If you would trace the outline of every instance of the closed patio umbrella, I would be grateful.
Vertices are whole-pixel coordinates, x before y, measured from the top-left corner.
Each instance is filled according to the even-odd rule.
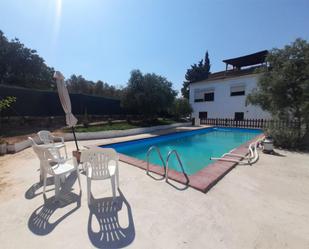
[[[79,150],[75,133],[74,128],[78,121],[72,113],[71,103],[70,98],[68,91],[64,82],[64,76],[58,71],[57,70],[54,74],[54,78],[56,79],[57,89],[61,104],[66,115],[66,123],[70,128],[71,126],[72,130],[76,146],[77,150]]]

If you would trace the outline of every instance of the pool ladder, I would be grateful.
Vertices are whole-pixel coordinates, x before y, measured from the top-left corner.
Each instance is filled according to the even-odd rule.
[[[166,182],[168,182],[168,176],[169,166],[168,168],[169,163],[169,159],[170,159],[172,154],[176,154],[175,155],[179,164],[181,168],[182,172],[186,179],[186,181],[185,185],[187,185],[189,184],[189,180],[188,176],[185,171],[181,160],[179,155],[177,151],[175,150],[173,150],[169,151],[168,156],[167,154],[166,162],[164,162],[162,155],[158,147],[156,146],[152,146],[148,149],[147,154],[147,165],[146,174],[149,175],[149,161],[150,153],[155,150],[159,156],[164,168],[164,173],[163,178],[164,176]]]

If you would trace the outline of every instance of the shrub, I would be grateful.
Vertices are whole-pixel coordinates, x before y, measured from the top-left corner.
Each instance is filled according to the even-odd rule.
[[[83,125],[86,129],[87,128],[89,127],[89,121],[87,109],[86,107],[84,114]]]
[[[249,104],[257,105],[271,114],[273,119],[288,123],[298,122],[303,125],[297,129],[288,127],[283,129],[271,128],[269,131],[274,138],[277,145],[284,147],[301,147],[308,136],[309,130],[309,43],[301,39],[296,39],[291,45],[287,45],[282,49],[272,49],[265,59],[269,67],[264,67],[257,70],[257,73],[261,73],[259,79],[256,89],[248,96],[247,100]]]
[[[6,142],[1,136],[0,139],[0,144],[5,144]]]
[[[303,141],[302,137],[299,137],[299,130],[295,128],[290,128],[284,127],[286,128],[279,128],[273,127],[265,130],[265,133],[273,138],[275,146],[283,148],[299,148]]]
[[[188,100],[189,99],[183,98],[179,98],[174,101],[174,102],[171,109],[171,114],[178,120],[183,117],[185,117],[191,114],[192,112],[192,108]]]

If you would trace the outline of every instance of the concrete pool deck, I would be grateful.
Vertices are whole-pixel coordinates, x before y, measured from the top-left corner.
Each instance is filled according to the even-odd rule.
[[[120,188],[122,195],[118,198],[116,208],[110,205],[111,190],[109,181],[93,182],[93,193],[98,205],[88,208],[87,201],[85,176],[81,175],[82,193],[80,197],[78,185],[73,176],[68,182],[68,188],[73,187],[73,194],[64,194],[61,202],[57,205],[52,202],[53,191],[47,192],[47,201],[43,199],[41,185],[37,184],[39,176],[39,163],[31,148],[15,154],[0,157],[0,234],[1,248],[92,248],[96,247],[107,248],[117,248],[127,246],[131,248],[260,248],[309,248],[309,154],[277,150],[279,156],[260,154],[260,159],[253,167],[237,166],[209,191],[205,194],[190,188],[180,192],[163,181],[156,181],[146,175],[144,171],[120,161]],[[101,144],[109,141],[98,140],[94,141],[80,141],[80,147],[95,144]],[[68,151],[75,150],[74,142],[67,142]],[[154,134],[133,136],[139,138],[150,136]],[[99,224],[104,228],[101,235]],[[47,189],[54,189],[51,184]]]

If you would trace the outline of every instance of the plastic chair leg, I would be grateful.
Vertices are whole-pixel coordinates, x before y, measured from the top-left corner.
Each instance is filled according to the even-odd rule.
[[[66,179],[66,175],[64,174],[60,176],[60,179],[62,184],[65,183]]]
[[[67,150],[65,145],[64,147],[65,155],[65,159],[68,159],[68,155]]]
[[[119,170],[118,165],[117,163],[116,172],[116,176],[117,180],[116,178],[117,182],[117,188],[120,188],[119,179]]]
[[[115,180],[115,176],[112,176],[111,179],[112,190],[113,196],[113,200],[115,200],[116,196],[116,187]]]
[[[55,198],[58,199],[59,199],[60,189],[60,176],[56,175],[54,178],[55,182]]]
[[[44,196],[46,191],[44,190],[46,190],[47,176],[45,173],[43,176],[43,194]]]
[[[92,204],[91,203],[91,180],[88,176],[87,179],[87,191],[88,205]]]
[[[77,173],[78,180],[80,191],[83,189],[81,189],[81,185],[80,176],[79,170],[77,167],[77,171],[76,169]]]
[[[45,176],[44,170],[44,168],[41,162],[40,164],[40,181],[41,183],[44,179],[44,174]]]

